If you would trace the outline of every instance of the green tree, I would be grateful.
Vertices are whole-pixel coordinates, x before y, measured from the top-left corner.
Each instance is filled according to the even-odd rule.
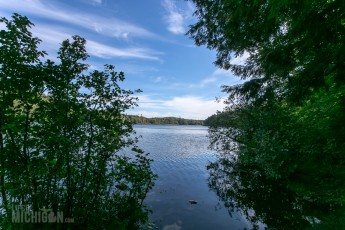
[[[140,116],[141,117],[134,115],[128,115],[124,116],[125,119],[135,124],[165,124],[192,125],[203,125],[203,120],[196,120],[180,118],[172,117],[162,117],[148,118]]]
[[[3,210],[1,217],[1,228],[19,229],[135,229],[148,224],[148,211],[143,205],[144,198],[153,185],[154,175],[150,168],[151,161],[146,153],[136,147],[137,138],[133,138],[133,129],[131,123],[122,119],[124,111],[136,105],[136,99],[133,95],[133,91],[121,89],[118,83],[124,80],[124,73],[115,71],[114,65],[106,65],[103,71],[89,71],[85,61],[88,56],[85,47],[86,40],[76,35],[70,40],[64,40],[58,53],[59,64],[50,60],[42,61],[46,53],[38,50],[40,39],[31,36],[30,28],[34,25],[25,17],[14,13],[11,20],[2,17],[0,21],[6,28],[0,31],[0,170],[1,206]],[[29,216],[44,209],[51,210],[55,213],[63,212],[63,217],[74,221],[74,223],[57,223],[53,224],[35,223],[15,223],[20,206],[29,209]],[[124,149],[132,149],[131,153],[124,154]]]
[[[221,152],[219,162],[230,157],[240,168],[253,167],[269,180],[278,180],[284,182],[289,190],[306,200],[313,201],[323,205],[325,213],[332,215],[344,205],[345,199],[345,112],[345,87],[344,82],[345,60],[345,28],[344,19],[345,3],[341,1],[312,0],[298,1],[248,1],[226,0],[194,0],[198,22],[191,26],[188,33],[197,45],[204,45],[217,51],[216,66],[230,70],[242,79],[247,80],[242,85],[224,86],[223,90],[229,94],[227,107],[223,113],[207,119],[211,123],[210,132],[212,146]],[[231,62],[232,58],[243,56],[247,58],[241,63]],[[327,221],[325,217],[320,214],[319,219]],[[228,164],[229,171],[234,166]]]
[[[345,51],[344,39],[345,29],[343,12],[345,5],[342,1],[311,0],[299,1],[248,1],[226,0],[193,0],[197,8],[195,14],[199,19],[197,23],[191,26],[188,35],[199,45],[205,45],[209,48],[217,50],[217,57],[215,64],[220,67],[231,70],[243,79],[249,80],[241,86],[228,88],[232,92],[237,92],[241,95],[250,98],[269,96],[274,93],[278,96],[284,96],[296,102],[301,101],[315,90],[326,85],[325,77],[333,74],[336,84],[340,85],[344,83],[345,56],[341,54]],[[233,64],[229,61],[235,56],[240,56],[246,53],[248,57],[244,64]]]

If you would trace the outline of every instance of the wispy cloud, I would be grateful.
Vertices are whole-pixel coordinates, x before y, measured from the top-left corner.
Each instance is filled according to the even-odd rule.
[[[131,48],[118,48],[104,44],[91,40],[87,40],[86,47],[88,53],[92,56],[103,58],[110,58],[114,57],[125,58],[144,59],[149,60],[157,60],[155,61],[161,60],[159,56],[163,54],[146,48],[135,47]],[[68,32],[66,29],[63,31],[55,30],[57,29],[45,26],[40,26],[33,29],[33,34],[43,40],[43,48],[49,52],[55,51],[59,48],[59,44],[61,44],[63,40],[71,38],[72,33]]]
[[[48,3],[47,1],[31,0],[11,0],[9,1],[0,1],[0,8],[4,11],[12,13],[14,11],[28,15],[34,15],[61,22],[63,22],[67,24],[79,26],[93,31],[106,36],[124,39],[128,39],[128,37],[148,37],[150,38],[159,36],[141,27],[113,17],[108,17],[107,15],[101,16],[97,16],[93,14],[80,13],[78,10],[69,8],[63,9]],[[102,0],[92,0],[93,3],[102,3]]]
[[[99,5],[103,3],[103,0],[92,0],[90,1],[94,4],[98,4]]]
[[[138,104],[140,105],[140,109],[164,109],[164,105],[165,101],[164,100],[154,99],[152,95],[139,95],[138,98],[139,99]]]
[[[36,25],[33,29],[34,35],[43,40],[41,48],[49,52],[52,59],[56,58],[54,55],[60,46],[61,42],[66,39],[77,33],[81,35],[87,39],[87,51],[92,56],[103,58],[126,58],[152,60],[161,61],[161,53],[145,47],[129,46],[124,46],[118,47],[113,45],[114,41],[106,38],[101,41],[90,39],[99,37],[96,33],[110,37],[125,39],[135,36],[142,37],[154,37],[155,35],[145,29],[118,19],[113,17],[99,16],[92,14],[87,14],[78,10],[69,7],[63,8],[61,6],[53,5],[48,1],[34,0],[13,0],[9,1],[0,1],[0,10],[1,16],[9,17],[14,11],[30,17],[35,16],[41,18],[50,19],[48,20],[37,20],[38,24],[34,21]],[[102,3],[102,0],[93,0],[90,2]],[[59,26],[51,22],[51,20],[60,22]],[[83,28],[89,29],[89,32],[84,32]],[[104,44],[105,39],[107,43]]]
[[[215,70],[212,75],[215,76],[221,76],[234,77],[234,76],[232,72],[228,70],[220,69],[219,68]]]
[[[242,80],[238,77],[234,75],[231,71],[222,69],[217,69],[213,72],[212,76],[213,76],[219,79],[219,81],[221,84],[222,85],[230,85],[241,84],[245,82],[246,81]]]
[[[158,83],[162,81],[162,77],[158,76],[159,77],[155,77],[153,80],[153,82]]]
[[[166,14],[165,19],[168,25],[168,30],[173,33],[176,34],[181,34],[185,33],[184,24],[184,18],[185,18],[183,14],[177,7],[174,1],[175,0],[163,0],[162,5],[166,11],[167,12],[167,16]]]
[[[145,59],[154,60],[161,60],[158,56],[160,53],[144,48],[128,48],[122,49],[113,47],[106,45],[93,41],[88,41],[87,44],[87,49],[89,53],[95,56],[102,58],[109,58],[113,57],[130,58]]]
[[[220,80],[216,77],[212,76],[207,78],[206,78],[195,84],[190,84],[189,87],[192,88],[203,88],[210,85],[211,84],[213,84],[219,81]]]
[[[230,71],[222,69],[216,69],[210,75],[210,76],[203,79],[196,83],[190,84],[187,86],[190,88],[203,88],[213,86],[219,87],[223,85],[231,85],[241,83],[241,79],[240,79],[237,77]]]

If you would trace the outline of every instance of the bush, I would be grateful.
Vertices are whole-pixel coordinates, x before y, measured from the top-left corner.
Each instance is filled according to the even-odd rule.
[[[32,36],[29,30],[33,24],[25,17],[14,13],[11,20],[2,17],[0,21],[7,28],[0,31],[0,151],[1,224],[3,228],[18,229],[135,229],[148,223],[148,211],[142,203],[147,193],[152,187],[155,176],[151,170],[148,155],[136,147],[131,123],[124,120],[122,115],[125,110],[136,105],[136,98],[132,96],[134,91],[121,89],[118,83],[124,80],[124,73],[115,71],[114,66],[106,64],[103,71],[88,71],[88,65],[84,63],[88,56],[85,47],[86,40],[76,35],[70,40],[64,40],[58,53],[59,64],[50,60],[42,61],[47,52],[37,50],[40,40]],[[133,155],[119,154],[123,148],[132,148]],[[43,219],[44,214],[48,214],[48,220]],[[24,218],[17,215],[24,214]]]

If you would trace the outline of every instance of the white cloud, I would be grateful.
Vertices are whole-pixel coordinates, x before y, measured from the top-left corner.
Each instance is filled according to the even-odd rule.
[[[200,83],[194,84],[189,85],[190,88],[203,88],[211,84],[213,84],[217,82],[218,80],[219,82],[219,79],[215,77],[211,76],[213,77],[206,78],[199,82]]]
[[[37,38],[41,39],[43,44],[45,48],[48,47],[52,47],[50,48],[56,50],[63,41],[67,39],[71,38],[72,34],[65,30],[63,30],[59,28],[53,28],[46,26],[37,26],[32,28],[33,35],[39,37]]]
[[[148,118],[159,117],[179,117],[179,115],[175,113],[171,112],[155,112],[143,110],[137,109],[136,109],[132,111],[127,111],[127,114],[132,115],[137,115],[141,116],[141,115]]]
[[[168,30],[173,33],[176,34],[181,34],[185,33],[184,24],[184,15],[179,10],[176,6],[174,0],[163,0],[162,4],[165,10],[167,11],[167,16],[166,14],[165,19],[168,24]]]
[[[137,114],[149,117],[157,117],[172,116],[193,119],[205,119],[209,116],[221,110],[225,107],[224,100],[218,103],[215,99],[208,99],[196,96],[188,96],[174,97],[171,99],[164,100],[160,99],[154,99],[155,95],[139,95],[139,107],[129,112],[132,114]]]
[[[122,49],[113,47],[106,45],[93,41],[87,41],[87,51],[92,55],[103,58],[117,57],[126,58],[151,59],[149,60],[160,60],[158,56],[156,55],[160,53],[158,53],[148,49],[144,48],[130,48]]]
[[[103,3],[103,1],[101,0],[91,0],[93,4],[98,4],[99,5]]]
[[[164,103],[165,106],[169,107],[174,110],[181,113],[181,117],[187,117],[199,119],[204,119],[213,114],[218,110],[222,110],[223,109],[225,105],[222,103],[218,103],[213,99],[206,99],[199,97],[191,96],[187,96],[185,97],[175,97],[171,100]]]
[[[234,77],[233,73],[231,71],[222,69],[216,69],[213,73],[213,75],[218,76],[223,75],[221,76],[225,76]]]
[[[138,104],[140,105],[140,109],[164,109],[164,100],[161,100],[153,99],[152,96],[148,95],[139,95],[138,98],[139,99]]]
[[[46,2],[48,1],[32,0],[5,0],[0,2],[0,7],[2,11],[6,11],[8,13],[12,13],[13,11],[30,16],[31,15],[35,15],[49,19],[58,21],[78,26],[94,31],[103,35],[124,39],[126,39],[130,36],[135,37],[156,37],[158,36],[145,29],[127,22],[121,20],[113,17],[107,17],[107,15],[101,16],[97,16],[93,14],[80,13],[79,11],[68,9],[61,9]],[[100,0],[92,0],[92,2],[99,3],[103,2]]]
[[[158,83],[162,81],[162,77],[158,76],[159,77],[154,78],[153,82]]]
[[[245,82],[246,81],[242,80],[238,77],[234,75],[231,71],[222,69],[217,69],[213,72],[212,76],[218,77],[220,85],[230,85],[241,84]]]
[[[244,65],[247,59],[248,57],[249,59],[250,54],[248,52],[244,52],[244,54],[240,56],[236,57],[235,56],[232,60],[231,58],[230,64],[237,65]]]
[[[138,47],[130,48],[118,48],[100,43],[92,40],[87,40],[86,47],[88,53],[92,56],[103,58],[109,58],[113,57],[128,58],[142,59],[151,60],[160,60],[159,55],[163,54],[152,50],[144,48],[136,48]],[[55,51],[59,48],[62,41],[67,39],[71,39],[72,34],[67,30],[63,28],[53,28],[45,26],[41,26],[33,28],[33,34],[41,39],[42,39],[42,48],[50,52]]]
[[[190,84],[188,87],[191,88],[203,88],[212,86],[216,86],[219,87],[223,85],[232,85],[237,84],[243,82],[240,78],[237,77],[230,71],[222,69],[216,69],[210,76],[203,79],[197,83]]]
[[[98,16],[90,14],[82,14],[78,12],[73,12],[67,9],[62,9],[40,0],[13,0],[9,1],[0,1],[0,13],[8,17],[13,11],[41,17],[66,23],[67,25],[60,26],[45,23],[44,21],[35,22],[36,26],[32,30],[36,36],[43,40],[41,48],[47,51],[51,54],[54,54],[60,46],[61,42],[75,34],[74,29],[68,26],[69,25],[76,25],[96,32],[100,34],[123,39],[127,39],[131,36],[150,37],[157,36],[144,29],[112,17],[108,18],[105,16]],[[118,57],[123,58],[131,58],[151,60],[161,60],[159,56],[161,53],[147,48],[139,47],[130,47],[120,48],[107,44],[100,43],[86,38],[84,32],[84,36],[87,40],[87,50],[89,54],[97,57],[104,58]],[[101,0],[92,0],[100,3],[101,3]]]

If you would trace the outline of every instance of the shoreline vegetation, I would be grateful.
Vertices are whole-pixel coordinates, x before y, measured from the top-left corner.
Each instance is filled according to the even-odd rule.
[[[200,120],[188,119],[173,117],[157,117],[149,118],[137,115],[125,115],[125,119],[134,124],[150,124],[169,125],[205,125],[204,120]]]
[[[252,229],[258,229],[262,223],[268,229],[345,229],[345,77],[345,14],[345,2],[320,0],[306,1],[231,1],[193,0],[195,7],[194,15],[197,19],[187,33],[197,46],[204,46],[216,52],[214,64],[221,69],[229,72],[245,82],[223,86],[222,91],[227,94],[224,110],[206,119],[205,123],[209,125],[210,148],[217,152],[217,160],[208,165],[209,175],[208,181],[210,189],[215,191],[228,209],[230,214],[235,209],[241,210],[245,217],[252,225]]]
[[[134,133],[132,123],[123,119],[122,112],[135,107],[137,99],[133,95],[142,91],[124,90],[118,85],[125,80],[125,73],[117,71],[113,65],[105,64],[103,70],[90,70],[86,61],[89,56],[86,50],[86,39],[76,35],[63,41],[57,54],[56,63],[49,59],[47,52],[39,50],[41,40],[33,36],[30,30],[33,26],[27,17],[15,13],[10,19],[0,18],[0,46],[0,200],[0,229],[121,229],[149,229],[152,224],[148,221],[151,210],[142,203],[153,186],[157,176],[151,169],[151,161],[149,154],[137,147],[137,139],[130,136]],[[128,150],[128,155],[121,153],[122,148]]]

